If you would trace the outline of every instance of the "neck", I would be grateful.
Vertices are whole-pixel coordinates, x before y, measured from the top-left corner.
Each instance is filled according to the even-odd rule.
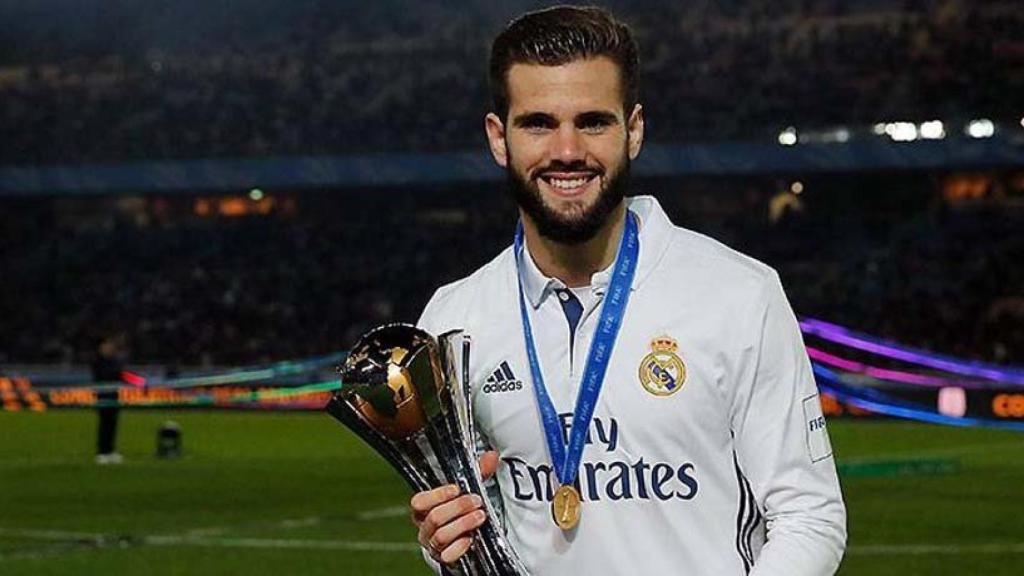
[[[540,235],[535,225],[526,215],[522,215],[525,240],[531,256],[538,268],[544,275],[558,279],[570,288],[586,286],[590,285],[592,275],[610,266],[615,258],[625,223],[626,203],[623,201],[593,238],[583,243],[570,245],[553,241]]]

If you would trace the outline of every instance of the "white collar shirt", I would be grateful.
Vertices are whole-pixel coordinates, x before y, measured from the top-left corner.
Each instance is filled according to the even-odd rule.
[[[602,574],[815,575],[834,572],[845,547],[845,513],[825,428],[813,425],[821,418],[817,391],[796,322],[774,270],[702,235],[674,226],[653,197],[629,198],[628,207],[640,220],[640,254],[631,294],[584,447],[578,482],[583,501],[579,527],[567,533],[551,520],[550,499],[557,485],[534,395],[521,324],[516,263],[511,247],[469,277],[437,290],[418,323],[432,335],[463,328],[471,337],[470,376],[476,423],[487,444],[500,452],[498,482],[507,536],[532,575]],[[568,431],[586,356],[595,332],[610,268],[591,276],[590,295],[574,336],[556,294],[566,286],[546,276],[525,256],[523,289],[548,394]]]

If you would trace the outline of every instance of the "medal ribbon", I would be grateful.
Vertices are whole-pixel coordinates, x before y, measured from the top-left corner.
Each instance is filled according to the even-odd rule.
[[[546,439],[553,466],[561,485],[570,485],[575,482],[589,426],[628,301],[639,255],[638,223],[635,215],[628,211],[612,275],[603,303],[596,333],[590,347],[576,401],[568,445],[564,441],[559,418],[545,386],[542,372],[535,346],[523,289],[523,230],[521,221],[517,228],[514,245],[519,289],[519,301],[526,349],[537,403],[540,411]]]

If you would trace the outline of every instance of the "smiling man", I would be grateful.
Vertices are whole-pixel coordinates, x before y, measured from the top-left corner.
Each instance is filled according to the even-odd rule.
[[[673,225],[653,197],[626,197],[631,162],[640,153],[644,132],[643,107],[639,104],[637,47],[627,26],[597,8],[558,7],[523,15],[498,36],[491,51],[491,75],[494,109],[485,122],[491,153],[506,175],[522,216],[512,246],[471,276],[437,290],[420,319],[420,326],[434,334],[462,328],[474,339],[469,376],[477,424],[487,448],[480,459],[483,473],[495,479],[495,502],[503,512],[502,528],[532,575],[602,574],[821,575],[836,571],[845,546],[845,512],[813,377],[796,321],[774,270],[708,238]],[[450,486],[413,495],[411,505],[421,544],[435,566],[454,563],[467,550],[484,518],[479,499]]]

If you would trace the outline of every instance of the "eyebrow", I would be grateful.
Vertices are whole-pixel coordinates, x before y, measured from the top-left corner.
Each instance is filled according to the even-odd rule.
[[[618,118],[614,113],[603,111],[593,111],[583,113],[577,116],[575,120],[577,125],[587,125],[599,123],[601,124],[612,125],[618,123]]]
[[[603,111],[588,111],[575,116],[574,123],[578,125],[586,125],[596,123],[601,123],[610,125],[618,123],[618,118],[614,113]],[[539,124],[553,124],[558,122],[551,114],[540,112],[528,112],[515,116],[512,121],[512,124],[517,127],[529,126]]]
[[[513,118],[513,126],[520,127],[542,124],[552,124],[556,123],[555,118],[549,114],[541,112],[527,112],[529,113],[520,114]]]

